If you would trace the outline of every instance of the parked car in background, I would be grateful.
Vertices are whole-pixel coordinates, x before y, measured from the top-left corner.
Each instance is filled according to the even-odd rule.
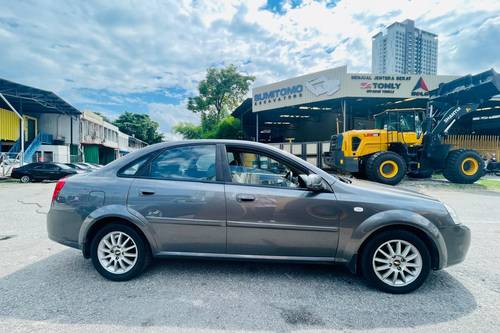
[[[95,167],[97,168],[101,168],[104,166],[99,164],[93,163],[87,163],[90,164]]]
[[[23,183],[27,183],[33,181],[54,180],[58,180],[65,177],[77,174],[77,171],[70,167],[64,164],[60,163],[42,162],[37,163],[32,163],[13,169],[11,175],[12,178],[19,179]]]
[[[76,173],[87,173],[93,170],[90,169],[90,168],[79,165],[75,163],[66,163],[64,164],[72,168],[78,172]]]
[[[470,245],[470,230],[459,222],[453,210],[437,200],[422,194],[377,184],[356,185],[344,178],[331,175],[293,155],[263,144],[252,142],[224,140],[199,140],[156,144],[129,154],[92,173],[68,178],[57,183],[47,218],[48,235],[52,240],[82,250],[84,258],[91,258],[96,270],[106,278],[116,281],[128,280],[143,272],[152,257],[184,257],[338,263],[346,265],[352,272],[360,272],[373,285],[382,290],[393,293],[405,293],[416,289],[424,282],[432,269],[440,269],[463,261]]]
[[[92,170],[96,170],[100,168],[95,165],[90,163],[84,162],[80,162],[77,164],[83,166],[81,167],[86,167]]]
[[[96,169],[90,166],[85,163],[79,162],[74,162],[76,163],[72,163],[74,164],[81,168],[90,172],[91,171],[97,170]]]

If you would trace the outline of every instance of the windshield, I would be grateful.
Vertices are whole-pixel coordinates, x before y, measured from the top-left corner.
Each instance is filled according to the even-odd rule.
[[[419,114],[414,112],[402,111],[389,111],[375,116],[375,129],[383,129],[391,131],[410,132],[416,131],[416,124],[420,124],[421,120]]]

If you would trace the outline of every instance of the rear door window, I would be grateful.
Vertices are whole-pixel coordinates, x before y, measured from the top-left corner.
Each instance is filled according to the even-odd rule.
[[[193,145],[167,149],[163,152],[151,162],[150,171],[150,177],[164,179],[183,180],[216,181],[216,145]]]

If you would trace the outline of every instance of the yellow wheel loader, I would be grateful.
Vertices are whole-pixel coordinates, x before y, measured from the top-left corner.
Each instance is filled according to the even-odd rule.
[[[442,171],[445,178],[454,183],[470,184],[478,180],[484,174],[484,161],[476,151],[463,149],[452,150],[450,145],[441,143],[443,138],[454,123],[463,116],[471,112],[477,112],[478,106],[496,95],[500,94],[500,76],[493,69],[473,76],[469,75],[443,84],[429,93],[429,100],[426,111],[397,110],[387,110],[375,115],[375,129],[367,130],[351,130],[331,137],[330,150],[324,157],[325,164],[341,172],[351,173],[356,177],[391,185],[397,185],[406,175],[416,178],[430,178],[434,171]]]

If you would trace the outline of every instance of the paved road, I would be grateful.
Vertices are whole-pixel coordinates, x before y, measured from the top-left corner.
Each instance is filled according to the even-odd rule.
[[[473,234],[472,246],[468,258],[463,264],[441,271],[432,273],[427,283],[413,294],[396,296],[382,293],[367,287],[362,280],[342,268],[323,265],[271,264],[260,263],[174,260],[157,262],[138,279],[124,283],[112,283],[101,278],[77,250],[69,249],[47,240],[45,228],[45,218],[54,184],[0,184],[0,237],[13,236],[0,241],[0,332],[176,332],[219,331],[286,332],[291,331],[312,332],[349,331],[368,330],[374,332],[399,332],[403,329],[412,332],[500,332],[500,192],[443,189],[439,186],[425,187],[416,182],[403,185],[437,196],[455,208],[465,223],[471,227]]]

